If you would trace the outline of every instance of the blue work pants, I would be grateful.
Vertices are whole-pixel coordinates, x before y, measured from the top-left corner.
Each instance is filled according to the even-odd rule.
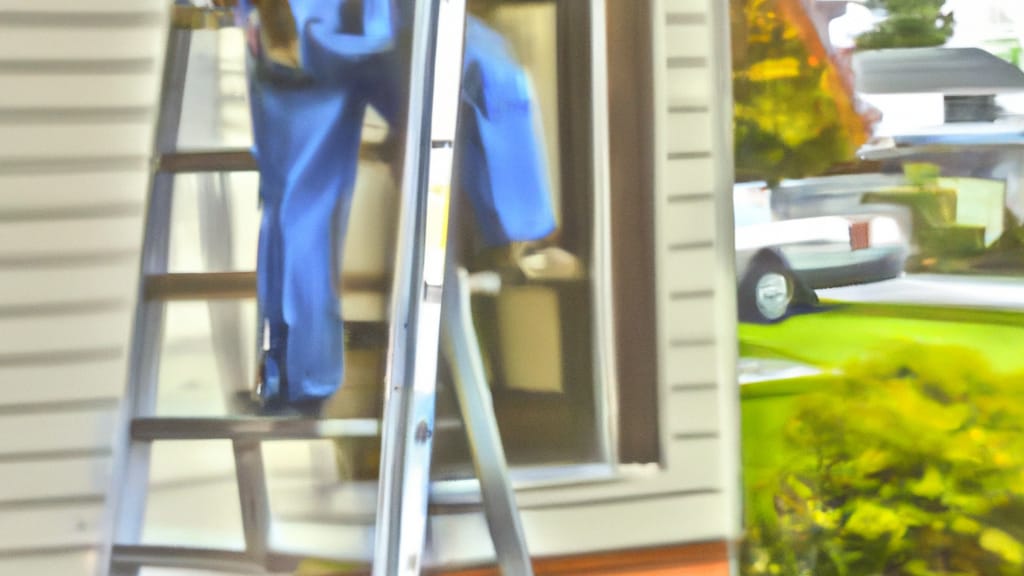
[[[260,193],[263,210],[258,261],[258,299],[262,327],[269,329],[269,349],[265,357],[264,396],[288,404],[315,402],[332,395],[342,381],[344,337],[338,294],[338,263],[356,177],[362,125],[367,106],[373,104],[393,125],[402,123],[398,117],[404,78],[393,50],[393,18],[386,1],[366,0],[360,35],[345,33],[346,24],[340,20],[346,0],[292,0],[303,60],[300,72],[254,67],[250,85],[255,151],[261,174]],[[483,243],[493,245],[540,238],[550,233],[555,226],[536,113],[527,78],[497,34],[471,18],[468,29],[455,188],[470,195]]]

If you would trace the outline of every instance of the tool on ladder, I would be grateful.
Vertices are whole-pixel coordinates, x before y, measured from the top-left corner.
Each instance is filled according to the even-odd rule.
[[[455,376],[456,393],[484,499],[484,507],[501,569],[506,576],[530,576],[532,571],[469,311],[469,277],[446,256],[466,10],[465,0],[417,0],[413,34],[412,71],[402,201],[391,310],[386,401],[382,426],[372,419],[327,420],[253,416],[214,418],[156,417],[160,347],[166,304],[169,300],[226,297],[255,292],[251,275],[234,273],[168,274],[168,263],[174,176],[183,172],[222,172],[255,169],[251,155],[238,151],[179,153],[177,141],[192,30],[228,26],[233,22],[230,9],[175,5],[167,46],[154,143],[154,161],[148,198],[127,384],[115,447],[108,537],[99,553],[100,574],[135,575],[145,566],[252,573],[292,570],[299,559],[271,547],[271,522],[261,446],[262,441],[383,435],[373,572],[375,576],[416,576],[423,565],[440,333]],[[141,544],[147,496],[151,446],[153,441],[225,439],[232,441],[245,540],[243,551]]]

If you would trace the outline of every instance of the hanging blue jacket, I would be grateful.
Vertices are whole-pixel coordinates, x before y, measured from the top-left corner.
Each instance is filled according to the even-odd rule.
[[[291,6],[297,26],[300,68],[286,69],[254,54],[250,78],[250,95],[263,210],[258,261],[258,300],[261,322],[270,343],[265,359],[264,396],[288,404],[316,402],[333,394],[343,377],[343,330],[337,295],[337,256],[342,247],[355,180],[364,114],[370,104],[397,128],[406,102],[401,60],[394,47],[399,27],[412,21],[394,10],[389,0],[364,0],[359,22],[346,21],[348,0],[291,0]],[[542,238],[554,230],[555,223],[534,102],[526,73],[517,65],[502,38],[473,18],[468,21],[457,161],[456,188],[470,195],[482,241],[491,245]],[[247,22],[252,10],[244,0],[240,13]],[[404,16],[411,15],[411,3],[404,3]]]

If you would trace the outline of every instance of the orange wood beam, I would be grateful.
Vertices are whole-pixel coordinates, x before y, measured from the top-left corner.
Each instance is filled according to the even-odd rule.
[[[711,542],[680,546],[616,551],[584,555],[536,559],[534,565],[537,576],[729,576],[728,548],[725,542]],[[431,576],[501,576],[496,567],[482,567],[473,569],[430,571]]]

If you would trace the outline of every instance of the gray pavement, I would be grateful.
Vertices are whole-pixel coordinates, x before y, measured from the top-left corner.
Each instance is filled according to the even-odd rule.
[[[831,289],[819,290],[818,295],[823,299],[857,302],[932,305],[941,306],[958,306],[995,309],[1024,310],[1024,277],[1015,278],[928,274],[918,274],[875,283]]]

